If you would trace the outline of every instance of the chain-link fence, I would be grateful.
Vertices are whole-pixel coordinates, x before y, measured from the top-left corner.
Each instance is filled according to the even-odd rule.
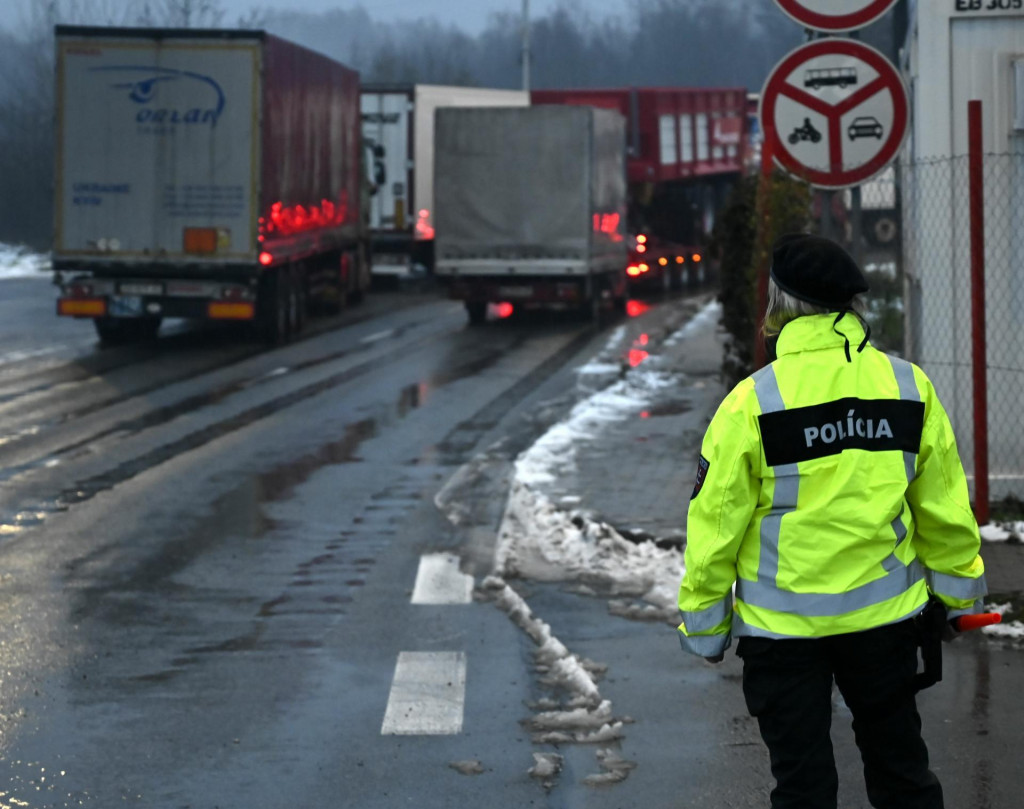
[[[904,164],[901,169],[903,274],[905,291],[904,356],[920,365],[931,378],[953,424],[959,449],[974,497],[976,455],[974,437],[976,392],[973,385],[971,204],[969,160],[966,156]],[[1024,497],[1024,434],[1021,402],[1024,397],[1024,154],[984,154],[982,166],[984,231],[984,284],[986,336],[988,459],[990,501]]]

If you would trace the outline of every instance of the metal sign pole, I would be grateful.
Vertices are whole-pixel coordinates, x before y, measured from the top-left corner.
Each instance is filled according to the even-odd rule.
[[[521,54],[522,62],[522,90],[528,92],[530,89],[530,23],[529,0],[523,0],[522,5],[522,50]]]

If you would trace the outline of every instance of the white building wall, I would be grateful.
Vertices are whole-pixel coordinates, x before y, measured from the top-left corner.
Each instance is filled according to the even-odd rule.
[[[907,280],[908,354],[930,374],[953,422],[965,467],[973,469],[973,415],[971,349],[970,248],[968,193],[968,100],[982,101],[986,176],[986,277],[989,404],[989,452],[993,497],[1012,491],[1024,495],[1024,436],[1017,414],[1024,391],[1024,373],[1011,370],[1024,367],[1024,254],[1022,208],[1021,160],[1004,156],[1021,150],[1020,132],[1014,130],[1016,85],[1013,61],[1024,56],[1024,10],[985,11],[991,0],[983,0],[972,10],[973,0],[918,0],[912,11],[912,28],[906,64],[912,99],[912,128],[905,157],[904,192],[905,271]]]

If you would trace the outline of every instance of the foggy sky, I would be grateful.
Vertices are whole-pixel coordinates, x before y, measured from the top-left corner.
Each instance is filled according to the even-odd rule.
[[[254,8],[268,8],[274,10],[295,10],[317,13],[337,8],[352,9],[361,4],[376,20],[384,22],[391,20],[413,20],[421,18],[433,18],[444,24],[455,25],[470,33],[479,33],[485,26],[491,14],[501,12],[520,14],[523,0],[361,0],[252,0],[220,0],[226,12],[224,23],[228,27],[242,15]],[[29,5],[43,0],[0,0],[0,26],[15,31],[25,18],[24,10]],[[625,15],[630,0],[586,0],[580,4],[593,17],[609,14]],[[556,4],[556,0],[530,0],[531,17],[547,14]]]

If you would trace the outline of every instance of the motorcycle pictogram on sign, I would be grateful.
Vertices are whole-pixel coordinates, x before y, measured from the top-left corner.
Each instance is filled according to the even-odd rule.
[[[880,52],[855,40],[829,38],[802,45],[783,58],[770,75],[761,94],[760,121],[771,156],[784,169],[820,188],[841,188],[859,184],[881,172],[896,157],[907,130],[908,114],[907,92],[897,71]]]

